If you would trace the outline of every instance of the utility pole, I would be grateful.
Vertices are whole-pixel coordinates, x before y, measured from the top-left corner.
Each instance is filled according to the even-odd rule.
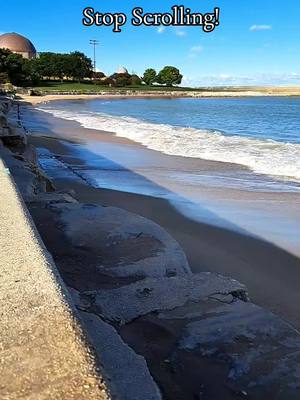
[[[94,66],[94,76],[95,78],[96,70],[96,46],[99,45],[100,42],[99,41],[95,39],[92,39],[88,42],[93,46],[94,54],[94,58],[93,62]]]

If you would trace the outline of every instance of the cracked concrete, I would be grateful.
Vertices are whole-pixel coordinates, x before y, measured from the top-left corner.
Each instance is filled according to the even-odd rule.
[[[184,253],[178,244],[168,233],[155,223],[144,218],[124,210],[113,207],[104,207],[88,205],[71,205],[64,208],[61,216],[61,220],[65,227],[65,234],[70,237],[74,246],[78,245],[96,249],[105,253],[111,247],[114,254],[120,253],[113,265],[98,265],[103,272],[112,276],[126,277],[135,275],[146,277],[158,277],[191,273],[186,257]],[[129,242],[130,254],[125,253],[125,249],[121,247],[122,242]],[[143,238],[148,238],[147,245],[142,243]],[[136,241],[136,250],[132,249]],[[140,259],[136,255],[141,252]]]
[[[166,278],[152,279],[148,278],[129,285],[114,289],[88,292],[81,292],[80,297],[85,299],[90,298],[90,305],[85,309],[91,309],[98,313],[105,319],[121,324],[125,324],[138,317],[158,310],[160,311],[173,309],[177,307],[182,306],[188,302],[195,302],[220,293],[226,295],[238,292],[246,292],[246,288],[241,284],[235,280],[211,273],[199,273],[197,274]]]
[[[116,388],[115,393],[111,393],[117,396],[121,394],[121,400],[140,400],[141,398],[149,400],[161,400],[160,390],[150,374],[148,367],[144,358],[133,351],[121,338],[115,329],[97,316],[86,312],[80,313],[93,340],[93,343],[100,357],[102,365]]]

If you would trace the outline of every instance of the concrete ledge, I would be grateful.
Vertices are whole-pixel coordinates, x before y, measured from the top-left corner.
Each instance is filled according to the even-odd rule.
[[[0,398],[4,400],[19,399],[108,399],[107,390],[95,365],[94,356],[82,331],[67,291],[29,216],[6,166],[0,158],[0,307],[1,311],[0,328],[0,371],[1,377]]]

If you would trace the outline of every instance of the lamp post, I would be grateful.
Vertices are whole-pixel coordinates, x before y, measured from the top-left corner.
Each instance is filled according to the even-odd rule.
[[[93,59],[94,69],[94,77],[95,79],[96,69],[96,46],[99,45],[99,41],[95,39],[91,39],[89,42],[93,47],[94,61]]]

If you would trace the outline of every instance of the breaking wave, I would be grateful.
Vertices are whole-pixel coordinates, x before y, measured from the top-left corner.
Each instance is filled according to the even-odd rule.
[[[87,112],[75,113],[71,111],[48,107],[40,107],[40,110],[48,112],[57,117],[78,122],[84,127],[113,133],[120,137],[124,137],[140,143],[149,148],[170,155],[198,158],[216,161],[239,164],[247,167],[257,173],[265,174],[284,179],[300,181],[300,144],[280,142],[269,139],[263,140],[241,136],[235,136],[224,135],[221,131],[206,130],[161,124],[150,123],[139,119],[123,116],[113,116],[102,113],[91,113]]]

